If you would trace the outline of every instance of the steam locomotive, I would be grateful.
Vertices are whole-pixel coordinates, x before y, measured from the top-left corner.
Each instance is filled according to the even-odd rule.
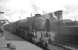
[[[78,34],[77,35],[78,31],[77,32],[78,28],[77,24],[78,25],[77,23],[73,21],[64,23],[64,20],[61,20],[62,16],[62,11],[57,11],[55,12],[54,13],[56,18],[54,18],[53,13],[51,13],[44,15],[37,14],[33,17],[28,18],[25,20],[18,21],[10,24],[5,25],[4,28],[5,30],[17,35],[18,35],[29,41],[33,42],[33,43],[37,44],[41,43],[45,45],[49,43],[54,42],[64,45],[67,45],[72,46],[70,45],[74,46],[77,46],[78,45],[77,41],[78,43],[77,39],[78,40],[77,38]]]

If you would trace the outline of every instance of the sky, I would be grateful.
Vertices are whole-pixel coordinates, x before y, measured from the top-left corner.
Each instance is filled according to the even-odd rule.
[[[42,13],[40,14],[44,13],[53,12],[59,10],[63,10],[64,11],[63,14],[63,18],[65,19],[69,19],[67,18],[74,20],[75,20],[74,17],[78,20],[78,16],[77,18],[78,14],[77,15],[78,11],[78,5],[77,0],[0,0],[0,6],[1,6],[3,11],[5,11],[5,15],[4,16],[11,21],[15,21],[21,19],[23,19],[27,17],[30,17],[30,14],[33,13],[33,14],[36,13]]]

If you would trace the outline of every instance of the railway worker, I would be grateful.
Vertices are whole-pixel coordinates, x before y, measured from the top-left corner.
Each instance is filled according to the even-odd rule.
[[[35,34],[36,36],[35,37],[36,39],[34,40],[38,43],[39,41],[40,43],[41,33],[42,32],[39,31],[35,32]]]
[[[55,32],[49,32],[50,37],[49,38],[49,43],[51,43],[55,41]]]
[[[37,37],[36,32],[32,32],[33,36],[32,39],[35,43]]]
[[[46,35],[46,31],[42,31],[41,36],[41,41],[44,47],[47,47],[48,45],[48,37]]]

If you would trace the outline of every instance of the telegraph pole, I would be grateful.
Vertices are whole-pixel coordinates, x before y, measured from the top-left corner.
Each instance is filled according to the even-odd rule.
[[[6,43],[5,32],[4,27],[2,23],[0,23],[1,24],[0,29],[1,29],[0,34],[0,49],[2,47],[6,47]],[[2,18],[1,15],[5,13],[4,12],[0,12],[0,18]]]

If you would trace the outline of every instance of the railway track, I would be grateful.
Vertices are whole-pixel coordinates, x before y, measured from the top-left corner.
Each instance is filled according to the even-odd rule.
[[[75,47],[66,45],[56,42],[52,42],[54,43],[50,43],[50,45],[53,45],[57,48],[58,46],[58,49],[55,50],[78,50],[78,47],[73,46]]]

